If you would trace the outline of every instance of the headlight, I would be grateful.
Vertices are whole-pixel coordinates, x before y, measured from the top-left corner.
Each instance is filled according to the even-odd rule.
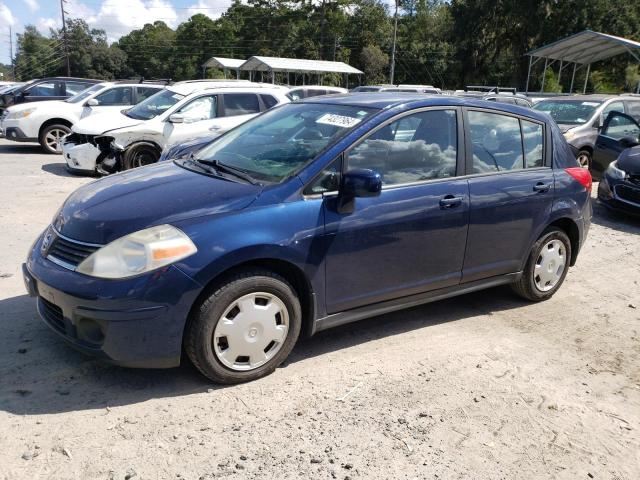
[[[576,137],[576,133],[573,131],[570,130],[564,133],[565,140],[568,142]]]
[[[9,111],[9,113],[7,117],[7,119],[16,119],[25,118],[27,117],[37,109],[35,108],[32,108],[23,110],[15,111]]]
[[[114,279],[126,278],[154,270],[178,261],[196,253],[197,249],[188,236],[178,229],[170,225],[160,225],[129,234],[114,241],[96,251],[79,264],[76,271],[94,277]]]
[[[626,172],[622,170],[617,167],[617,161],[613,161],[615,162],[610,163],[606,171],[606,174],[610,176],[612,178],[620,180],[624,180],[626,177]]]

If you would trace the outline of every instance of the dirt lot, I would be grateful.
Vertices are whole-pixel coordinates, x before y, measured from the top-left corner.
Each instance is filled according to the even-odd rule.
[[[345,479],[482,478],[640,479],[640,222],[612,216],[597,206],[589,240],[561,290],[551,301],[534,305],[523,303],[503,287],[376,318],[323,334],[299,344],[288,363],[266,379],[224,389],[208,384],[190,365],[167,371],[128,370],[103,364],[69,349],[37,318],[34,301],[25,295],[19,267],[30,244],[48,223],[64,198],[75,188],[91,180],[68,176],[60,157],[41,154],[38,148],[0,140],[0,351],[0,479],[67,478],[92,479],[331,478]]]

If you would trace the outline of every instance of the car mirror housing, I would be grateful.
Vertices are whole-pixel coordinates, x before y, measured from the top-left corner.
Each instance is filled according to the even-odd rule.
[[[185,119],[183,115],[179,114],[174,114],[170,115],[168,120],[172,123],[184,123]]]
[[[619,139],[619,144],[624,148],[631,148],[640,145],[639,139],[635,138],[631,136],[626,136]]]
[[[338,202],[338,213],[349,213],[353,212],[355,205],[355,199],[359,197],[363,198],[380,196],[382,188],[382,177],[378,172],[368,169],[354,169],[345,173],[343,177],[339,193]]]
[[[87,101],[85,105],[88,106],[98,106],[99,104],[98,100],[97,100],[94,98],[92,98]]]

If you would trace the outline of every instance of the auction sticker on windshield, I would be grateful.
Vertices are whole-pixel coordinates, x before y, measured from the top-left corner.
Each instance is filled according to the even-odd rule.
[[[362,120],[356,118],[340,115],[327,113],[323,115],[316,120],[316,123],[340,127],[343,128],[350,128],[358,124]]]

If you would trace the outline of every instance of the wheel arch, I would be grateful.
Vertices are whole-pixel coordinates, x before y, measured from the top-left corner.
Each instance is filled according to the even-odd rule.
[[[58,124],[64,125],[70,128],[73,126],[73,122],[69,121],[68,119],[60,118],[51,118],[42,123],[42,124],[39,129],[38,134],[38,139],[40,139],[44,131],[47,127],[51,125]]]
[[[577,260],[578,253],[580,248],[580,231],[576,222],[572,219],[568,217],[563,217],[553,221],[547,227],[557,227],[566,233],[571,243],[571,253],[570,266],[574,266]]]
[[[274,257],[257,257],[229,266],[221,271],[208,281],[192,305],[186,323],[190,322],[200,305],[211,293],[214,289],[239,272],[255,269],[264,269],[279,275],[289,282],[294,289],[300,301],[302,316],[302,328],[301,335],[306,337],[312,335],[316,308],[313,288],[309,279],[300,267],[289,261]],[[185,324],[184,333],[188,329]]]

